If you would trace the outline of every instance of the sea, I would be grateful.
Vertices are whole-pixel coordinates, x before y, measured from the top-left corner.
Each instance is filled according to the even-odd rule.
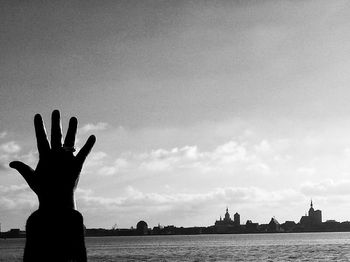
[[[86,243],[88,254],[88,261],[189,261],[193,262],[210,261],[319,261],[350,261],[350,232],[330,233],[295,233],[273,234],[240,234],[218,235],[184,235],[150,236],[103,237],[86,237]],[[21,261],[22,257],[25,239],[0,239],[0,261]]]

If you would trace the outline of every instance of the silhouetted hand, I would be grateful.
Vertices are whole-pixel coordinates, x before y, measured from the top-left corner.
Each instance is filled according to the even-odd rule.
[[[60,112],[56,109],[52,114],[51,141],[51,148],[48,141],[43,121],[40,114],[35,115],[34,122],[38,150],[39,152],[39,161],[35,170],[20,161],[14,161],[10,163],[10,167],[16,169],[24,178],[32,190],[37,194],[39,201],[39,209],[46,209],[55,210],[63,208],[70,208],[75,209],[74,192],[78,183],[80,174],[84,161],[91,150],[96,140],[95,136],[91,135],[85,144],[78,153],[74,156],[73,152],[75,151],[74,147],[77,128],[77,119],[74,117],[70,118],[68,130],[62,147],[62,134],[60,116]]]

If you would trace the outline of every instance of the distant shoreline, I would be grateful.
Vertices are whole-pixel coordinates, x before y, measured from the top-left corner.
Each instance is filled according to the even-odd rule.
[[[350,231],[304,231],[302,232],[264,232],[244,233],[213,233],[193,234],[161,234],[155,235],[157,234],[136,235],[87,235],[84,237],[89,238],[112,237],[140,237],[165,236],[163,237],[170,236],[185,236],[206,235],[252,235],[273,234],[295,234],[316,233],[350,233]],[[10,237],[12,236],[6,237],[0,236],[0,240],[15,239],[25,239],[25,234],[24,236]]]

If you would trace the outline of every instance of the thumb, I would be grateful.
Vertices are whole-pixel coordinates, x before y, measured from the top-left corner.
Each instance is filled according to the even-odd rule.
[[[9,164],[9,166],[12,168],[17,170],[23,177],[31,188],[32,188],[33,184],[34,176],[34,170],[30,167],[22,162],[18,161],[14,161]]]

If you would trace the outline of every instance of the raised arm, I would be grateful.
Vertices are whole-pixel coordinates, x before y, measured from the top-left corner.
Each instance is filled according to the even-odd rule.
[[[95,136],[90,136],[85,144],[78,153],[74,155],[75,150],[74,146],[77,129],[77,120],[74,116],[70,119],[67,133],[63,145],[62,142],[62,134],[60,116],[60,112],[56,110],[52,112],[51,137],[51,143],[49,143],[42,118],[38,113],[35,117],[34,122],[35,130],[39,155],[39,161],[35,170],[20,161],[14,161],[10,163],[10,167],[14,168],[21,174],[38,197],[39,203],[39,209],[28,218],[26,228],[27,238],[24,257],[24,261],[86,261],[86,253],[84,239],[84,232],[83,219],[80,213],[75,210],[75,205],[74,194],[85,159],[91,150],[96,140]]]

